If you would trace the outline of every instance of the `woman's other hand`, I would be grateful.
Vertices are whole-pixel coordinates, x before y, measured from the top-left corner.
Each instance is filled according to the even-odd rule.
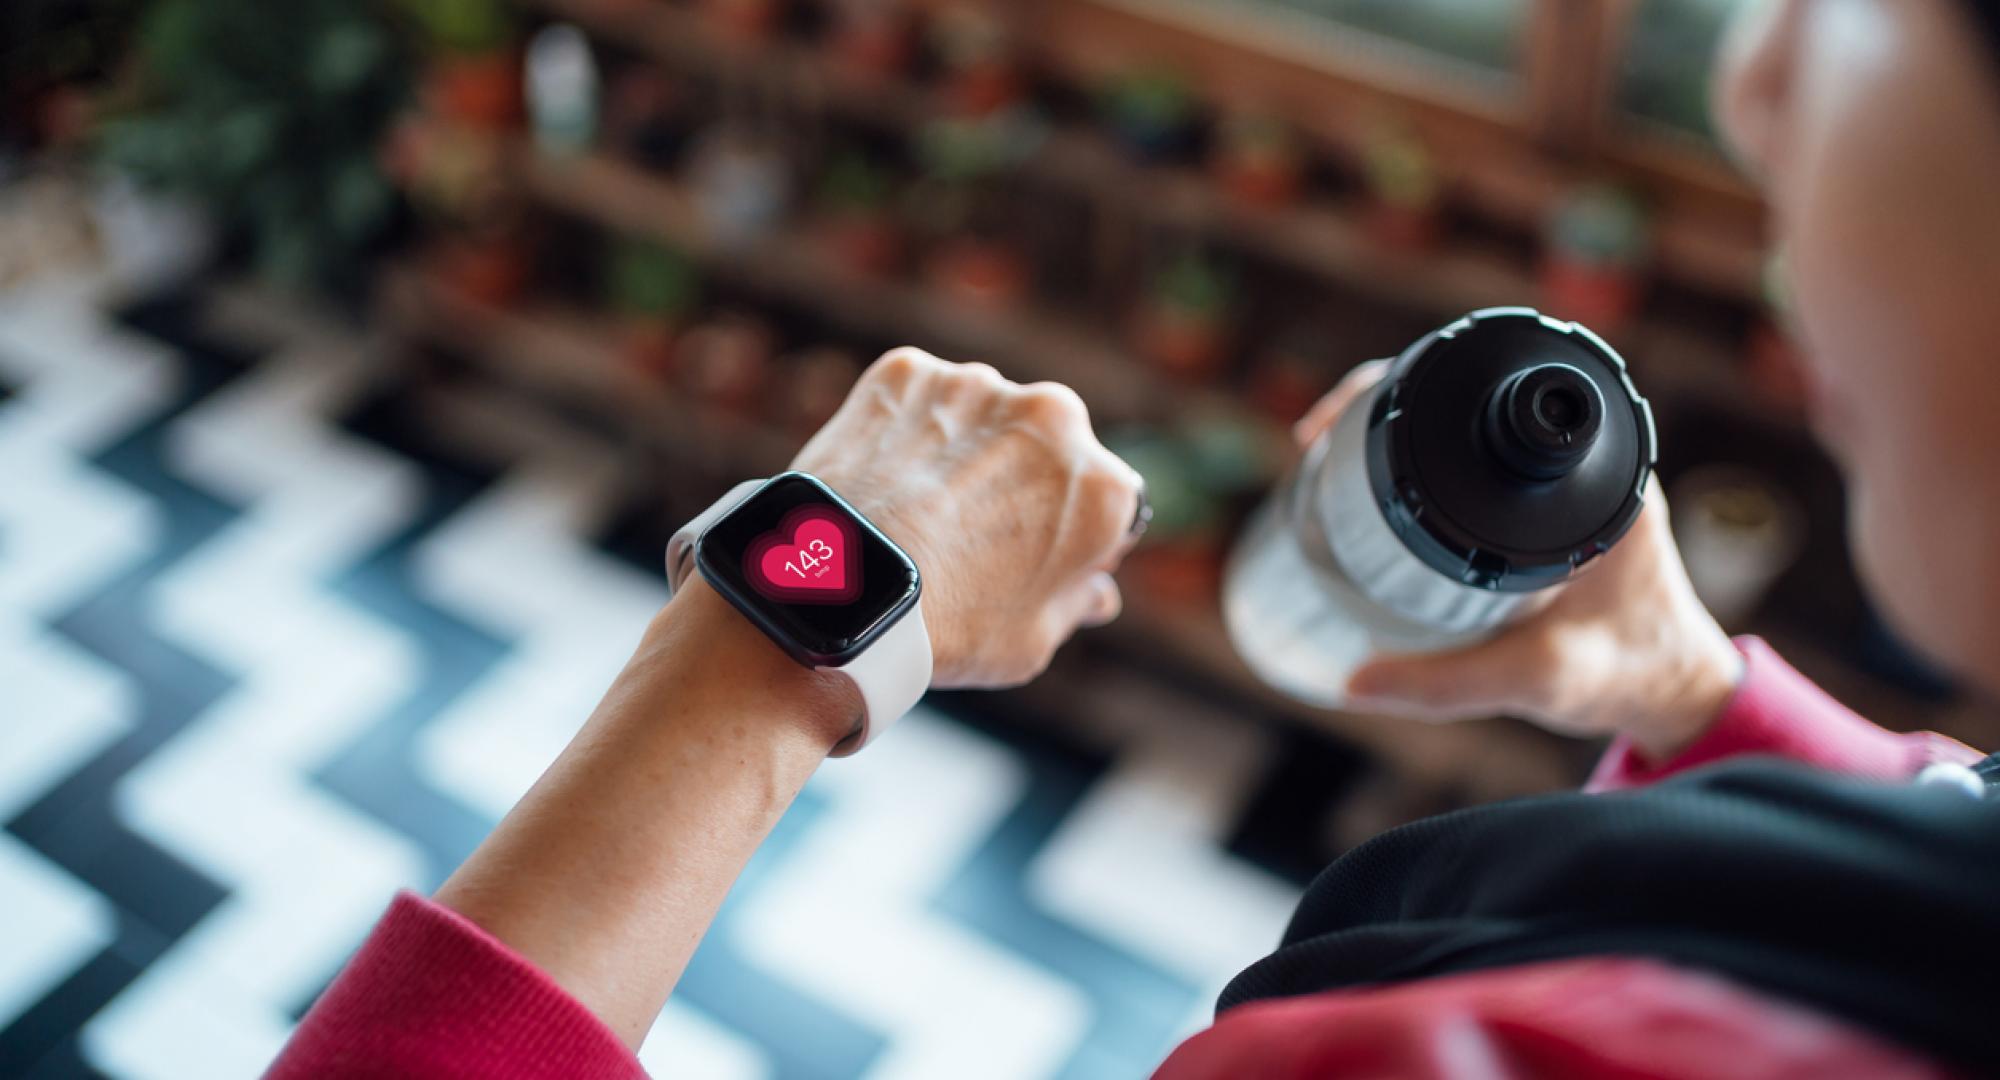
[[[864,373],[837,414],[801,449],[792,466],[819,476],[913,556],[924,579],[922,606],[932,645],[935,685],[995,687],[1022,683],[1038,675],[1076,628],[1108,622],[1120,612],[1120,594],[1110,575],[1128,548],[1142,483],[1137,473],[1097,441],[1085,405],[1071,389],[1055,383],[1015,384],[985,364],[953,364],[908,347],[885,354]]]
[[[1518,716],[1560,733],[1585,736],[1625,733],[1654,760],[1671,756],[1697,738],[1726,703],[1741,675],[1741,658],[1722,629],[1694,595],[1669,529],[1667,506],[1655,478],[1645,508],[1625,537],[1555,596],[1547,608],[1489,641],[1443,654],[1378,658],[1354,672],[1347,687],[1350,707],[1440,721],[1504,714]],[[1294,434],[1303,447],[1330,427],[1344,408],[1381,378],[1385,365],[1377,362],[1357,368],[1299,423]]]

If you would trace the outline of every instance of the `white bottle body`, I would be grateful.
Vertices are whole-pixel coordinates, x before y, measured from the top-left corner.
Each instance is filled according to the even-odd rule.
[[[1367,473],[1366,436],[1380,385],[1346,410],[1339,422],[1312,445],[1296,469],[1259,508],[1232,553],[1223,588],[1224,617],[1233,642],[1248,666],[1272,686],[1311,704],[1335,708],[1342,703],[1349,675],[1372,656],[1440,651],[1477,642],[1545,604],[1556,590],[1506,592],[1465,584],[1422,562],[1391,529]]]

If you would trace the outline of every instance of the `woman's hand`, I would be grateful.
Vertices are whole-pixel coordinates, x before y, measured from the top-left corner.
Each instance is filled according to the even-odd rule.
[[[1352,707],[1443,721],[1502,714],[1516,715],[1558,732],[1575,735],[1627,734],[1655,761],[1672,756],[1699,736],[1727,701],[1741,675],[1741,656],[1693,592],[1670,533],[1666,503],[1655,479],[1642,514],[1622,541],[1558,593],[1546,609],[1487,642],[1444,654],[1379,658],[1354,672],[1347,693]],[[1359,367],[1299,422],[1294,434],[1303,447],[1328,428],[1346,406],[1382,377],[1380,362]]]
[[[1121,598],[1110,574],[1129,547],[1141,484],[1138,474],[1096,440],[1083,402],[1068,388],[1051,382],[1019,386],[985,364],[955,364],[908,347],[885,354],[862,376],[837,414],[801,449],[792,466],[822,478],[913,556],[924,579],[922,607],[932,646],[935,685],[993,687],[1023,683],[1041,672],[1061,644],[1080,626],[1101,624],[1117,616]]]

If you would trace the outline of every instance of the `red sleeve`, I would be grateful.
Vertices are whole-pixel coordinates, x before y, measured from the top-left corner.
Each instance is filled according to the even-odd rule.
[[[311,1009],[266,1075],[271,1078],[426,1077],[538,1078],[545,1077],[641,1078],[646,1075],[630,1050],[602,1022],[541,971],[458,913],[407,892],[399,894],[358,953]]]
[[[1666,762],[1649,762],[1627,736],[1615,739],[1593,772],[1584,790],[1603,791],[1638,787],[1697,766],[1740,754],[1764,754],[1784,757],[1839,772],[1883,779],[1908,779],[1933,762],[1972,763],[1981,755],[1956,741],[1933,733],[1892,733],[1851,712],[1791,667],[1760,639],[1747,637],[1736,640],[1746,664],[1741,685],[1705,734],[1682,753]]]
[[[1725,1078],[1810,1077],[1816,1080],[1939,1080],[1956,1075],[1945,1067],[1832,1019],[1758,994],[1714,976],[1637,958],[1594,957],[1459,974],[1394,985],[1253,1002],[1232,1009],[1177,1049],[1155,1073],[1156,1080],[1335,1080],[1533,1080],[1552,1076],[1574,1080],[1721,1080]]]

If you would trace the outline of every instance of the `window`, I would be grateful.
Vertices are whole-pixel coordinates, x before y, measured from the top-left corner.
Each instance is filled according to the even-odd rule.
[[[1708,106],[1710,81],[1721,40],[1733,15],[1747,0],[1641,0],[1632,19],[1624,58],[1618,69],[1616,99],[1620,112],[1657,127],[1710,142],[1715,139]]]
[[[1356,29],[1453,61],[1497,73],[1514,74],[1520,61],[1522,35],[1530,0],[1258,0],[1269,5],[1297,10],[1331,22]]]
[[[1494,87],[1518,85],[1526,25],[1536,0],[1106,0],[1113,5],[1170,18],[1210,34],[1295,56],[1315,53],[1366,60],[1369,69],[1385,72],[1413,68],[1424,82],[1441,75],[1446,82],[1471,83],[1479,96]]]

